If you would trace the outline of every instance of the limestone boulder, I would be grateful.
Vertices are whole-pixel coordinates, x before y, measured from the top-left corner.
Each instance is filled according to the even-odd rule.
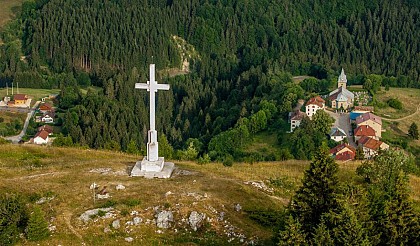
[[[157,214],[156,224],[158,228],[166,229],[171,227],[171,222],[173,222],[173,213],[170,211],[162,211]]]
[[[194,211],[190,214],[188,222],[191,228],[195,231],[197,231],[202,225],[206,217],[207,216],[203,213],[199,213],[196,211]]]

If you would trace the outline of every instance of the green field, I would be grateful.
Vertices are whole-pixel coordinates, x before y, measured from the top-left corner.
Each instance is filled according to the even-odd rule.
[[[60,90],[58,89],[41,89],[23,88],[19,88],[19,93],[28,95],[31,98],[35,100],[33,101],[39,100],[43,97],[49,96],[51,94],[59,94]],[[1,88],[3,89],[0,89],[0,97],[2,98],[7,95],[7,91],[5,88]],[[11,88],[9,88],[9,96],[11,93]],[[14,91],[15,95],[17,93],[16,89],[15,87]]]
[[[0,0],[0,30],[1,28],[6,23],[13,18],[18,10],[22,4],[23,0]]]
[[[8,112],[6,112],[0,111],[0,135],[3,136],[11,136],[16,135],[21,131],[27,115],[26,113]]]

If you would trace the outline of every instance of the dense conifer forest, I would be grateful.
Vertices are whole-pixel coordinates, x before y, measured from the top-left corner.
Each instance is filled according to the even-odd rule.
[[[155,62],[160,73],[159,81],[171,84],[171,92],[159,92],[157,125],[159,132],[163,132],[171,145],[178,149],[188,148],[191,142],[200,155],[207,151],[213,159],[230,155],[241,158],[240,148],[246,137],[269,128],[284,132],[287,113],[295,106],[297,99],[308,96],[308,90],[326,91],[333,86],[339,70],[344,66],[350,77],[350,83],[362,83],[365,75],[380,74],[392,79],[382,81],[390,86],[420,87],[420,10],[417,1],[368,1],[364,0],[342,1],[290,1],[196,0],[184,1],[154,0],[90,1],[39,0],[24,2],[21,15],[3,29],[0,59],[1,86],[12,81],[19,82],[21,87],[46,88],[61,88],[60,106],[63,110],[63,133],[68,137],[63,143],[75,143],[89,147],[127,150],[144,146],[147,130],[147,93],[133,90],[135,82],[146,82],[148,63]],[[314,89],[292,83],[291,75],[312,75],[318,79]],[[170,68],[181,68],[183,61],[188,60],[191,73],[170,78],[163,72]],[[173,36],[182,38],[196,50],[197,56],[188,59]],[[90,90],[84,95],[79,89],[90,85],[102,88],[100,92]]]

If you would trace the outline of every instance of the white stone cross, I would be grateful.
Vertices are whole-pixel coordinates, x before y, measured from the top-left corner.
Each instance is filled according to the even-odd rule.
[[[169,84],[158,84],[155,78],[155,64],[150,64],[150,79],[147,84],[143,83],[135,83],[135,89],[145,89],[149,91],[150,99],[150,128],[148,132],[147,156],[147,160],[151,162],[158,161],[159,157],[158,156],[158,149],[157,132],[155,128],[155,109],[156,105],[155,94],[158,90],[169,90],[170,86]]]

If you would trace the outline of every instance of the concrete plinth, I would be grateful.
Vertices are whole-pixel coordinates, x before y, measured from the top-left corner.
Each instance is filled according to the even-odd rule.
[[[146,157],[141,161],[137,161],[135,165],[131,172],[131,176],[138,176],[148,178],[170,178],[175,166],[174,163],[170,162],[164,162],[164,158],[160,157],[159,157],[158,161],[148,161]]]

